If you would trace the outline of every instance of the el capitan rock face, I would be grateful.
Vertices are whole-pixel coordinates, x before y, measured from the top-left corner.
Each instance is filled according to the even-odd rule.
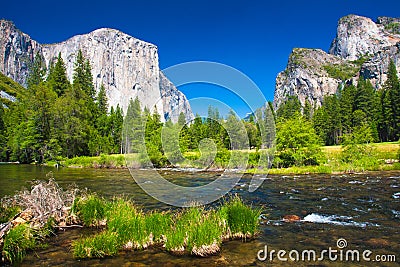
[[[91,65],[94,85],[97,91],[104,84],[110,106],[120,105],[125,112],[129,104],[129,100],[138,97],[142,105],[163,115],[163,121],[167,114],[172,114],[172,109],[179,107],[186,115],[187,120],[193,119],[193,115],[189,103],[184,94],[175,88],[162,73],[159,68],[157,47],[153,44],[142,41],[117,30],[106,28],[98,29],[87,34],[75,36],[61,43],[41,45],[25,34],[16,29],[11,22],[2,20],[0,30],[0,57],[3,63],[0,67],[0,71],[25,86],[31,63],[32,64],[34,55],[38,52],[43,56],[47,67],[55,60],[60,52],[65,63],[68,77],[71,82],[77,52],[81,50],[83,54],[89,61]],[[174,122],[178,118],[170,117]]]
[[[307,100],[311,105],[320,106],[324,96],[336,93],[338,88],[342,86],[345,82],[356,84],[361,74],[366,79],[370,80],[376,89],[380,89],[387,78],[386,74],[390,60],[394,61],[399,72],[400,70],[400,19],[384,17],[380,17],[375,24],[371,19],[355,15],[349,15],[340,19],[338,24],[336,36],[332,43],[328,53],[318,49],[311,49],[295,48],[290,55],[286,69],[278,74],[276,81],[274,100],[274,108],[277,109],[288,97],[294,95],[298,97],[304,107]],[[352,75],[344,80],[327,71],[329,69],[347,69]]]
[[[40,44],[33,40],[27,35],[18,30],[12,22],[4,20],[0,20],[0,71],[4,74],[20,84],[25,85],[29,72],[29,65],[31,64],[36,53],[41,51],[41,47]]]

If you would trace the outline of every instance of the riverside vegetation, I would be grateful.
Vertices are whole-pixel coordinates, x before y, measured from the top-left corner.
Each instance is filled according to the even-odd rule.
[[[233,196],[222,203],[219,208],[207,209],[203,206],[193,207],[161,212],[156,211],[144,212],[131,201],[123,198],[115,198],[111,201],[103,199],[97,195],[73,188],[64,191],[51,179],[47,182],[36,182],[30,191],[24,190],[11,197],[3,198],[1,206],[4,224],[1,228],[0,246],[2,250],[3,260],[14,264],[20,262],[28,251],[35,249],[41,246],[46,237],[55,232],[58,227],[78,226],[93,227],[101,229],[97,234],[76,240],[72,244],[72,252],[75,258],[100,258],[117,255],[120,250],[142,250],[152,246],[161,247],[172,254],[179,255],[187,254],[203,257],[217,254],[221,249],[222,242],[232,239],[240,239],[245,241],[255,236],[258,232],[261,209],[253,208],[244,204],[239,197]]]
[[[226,118],[222,117],[217,109],[209,106],[207,119],[197,116],[189,125],[186,121],[184,113],[180,114],[178,121],[174,124],[169,120],[162,124],[160,115],[142,107],[138,99],[131,99],[125,117],[120,107],[109,109],[104,87],[96,94],[89,62],[78,51],[75,66],[72,84],[67,79],[64,63],[60,55],[48,70],[43,69],[43,59],[37,54],[29,76],[27,89],[23,88],[3,75],[0,76],[0,88],[15,98],[16,102],[1,98],[0,113],[0,161],[17,161],[23,163],[40,163],[74,165],[98,167],[124,167],[125,161],[121,153],[132,152],[142,166],[148,164],[142,155],[135,155],[144,144],[150,161],[154,167],[196,167],[196,162],[209,161],[209,167],[214,168],[236,167],[228,163],[237,158],[249,158],[249,168],[270,166],[271,162],[265,162],[259,166],[258,159],[274,152],[273,168],[303,168],[319,172],[373,170],[398,167],[396,163],[385,167],[385,160],[397,161],[400,155],[388,158],[379,153],[379,145],[376,150],[370,144],[374,142],[391,142],[399,140],[400,130],[400,85],[395,64],[391,60],[388,71],[388,78],[382,90],[376,91],[369,81],[364,81],[361,76],[357,86],[350,85],[344,80],[335,95],[326,96],[321,107],[315,108],[308,102],[302,107],[297,97],[291,96],[274,112],[271,102],[245,120],[240,120],[232,110]],[[271,151],[264,149],[272,145],[266,143],[261,134],[261,118],[273,119],[265,115],[268,111],[273,114],[276,125],[276,149]],[[214,142],[216,150],[214,161],[203,157],[198,145],[208,139]],[[322,145],[342,145],[342,154],[335,154],[333,158],[323,152]],[[161,139],[163,130],[169,134],[179,136],[177,145],[172,138]],[[130,149],[123,145],[122,137],[130,141]],[[265,129],[267,134],[274,134],[274,129]]]

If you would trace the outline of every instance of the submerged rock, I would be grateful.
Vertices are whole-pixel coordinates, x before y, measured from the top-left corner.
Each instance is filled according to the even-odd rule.
[[[301,220],[301,218],[299,216],[295,215],[286,215],[283,217],[283,221],[285,222],[289,222],[289,223],[293,222],[297,222]]]

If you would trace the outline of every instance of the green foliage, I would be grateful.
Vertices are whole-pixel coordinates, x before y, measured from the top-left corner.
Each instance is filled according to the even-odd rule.
[[[239,198],[235,197],[216,210],[206,210],[202,207],[192,207],[178,211],[173,215],[168,212],[156,212],[144,213],[135,207],[132,202],[119,198],[107,203],[106,210],[107,228],[102,232],[93,236],[74,241],[72,245],[75,258],[100,258],[115,255],[120,249],[144,249],[152,245],[163,245],[167,251],[177,254],[191,254],[204,257],[219,252],[223,238],[241,238],[245,239],[254,236],[258,231],[258,218],[261,211],[245,205]]]
[[[287,100],[279,106],[279,107],[276,113],[278,120],[283,120],[290,119],[296,116],[301,113],[301,104],[297,96],[288,96]]]
[[[70,84],[67,77],[65,64],[61,56],[61,53],[59,53],[56,63],[51,65],[49,74],[47,78],[47,82],[50,88],[56,93],[58,97],[62,96],[69,88]]]
[[[172,224],[172,218],[170,213],[164,212],[152,212],[148,214],[147,214],[144,219],[145,229],[146,233],[152,236],[153,240],[154,243],[161,244],[164,240],[164,235],[170,228]]]
[[[145,218],[144,214],[135,207],[131,202],[119,199],[112,203],[110,210],[107,215],[107,229],[109,232],[113,232],[117,233],[119,241],[121,245],[127,244],[128,242],[132,243],[133,248],[137,249],[141,249],[145,247],[149,241],[149,235],[146,231]]]
[[[64,157],[72,157],[86,155],[99,155],[103,153],[121,153],[122,110],[118,106],[108,114],[104,87],[100,88],[99,96],[95,95],[90,65],[80,51],[77,56],[74,72],[74,82],[72,87],[68,80],[64,63],[60,53],[55,63],[51,64],[49,74],[45,82],[44,77],[46,72],[43,59],[38,54],[35,58],[34,63],[30,68],[30,73],[28,81],[28,89],[21,89],[3,75],[0,76],[0,88],[18,99],[14,102],[1,100],[8,108],[0,110],[0,143],[2,148],[0,152],[0,160],[9,161],[19,161],[23,163],[57,161]]]
[[[390,32],[395,34],[399,34],[400,32],[400,23],[398,22],[392,22],[388,24],[387,24],[384,26],[385,30],[386,30]]]
[[[321,142],[310,122],[306,121],[302,116],[298,115],[297,117],[281,122],[277,124],[277,147],[278,163],[284,167],[306,165],[318,165],[320,162],[323,155],[320,148],[321,146]]]
[[[384,85],[382,94],[381,98],[382,112],[382,119],[381,124],[383,132],[383,141],[395,141],[399,140],[400,134],[400,84],[397,72],[395,63],[391,59],[388,69],[387,80]]]
[[[19,207],[13,206],[10,207],[1,205],[0,208],[0,224],[3,223],[5,223],[9,221],[17,214],[22,210]]]
[[[120,248],[117,234],[113,232],[102,232],[102,233],[89,237],[77,240],[72,242],[73,252],[73,256],[76,258],[103,258],[107,256],[113,256],[117,254]]]
[[[0,72],[0,91],[2,91],[13,97],[17,98],[18,99],[22,98],[26,93],[27,90],[16,82],[11,79]],[[8,99],[1,97],[0,98],[0,103],[5,105],[5,106],[9,107],[11,106],[13,102],[9,101]]]
[[[235,196],[221,206],[218,212],[220,216],[224,219],[226,223],[227,231],[231,238],[240,238],[245,239],[253,236],[258,233],[259,225],[258,221],[261,213],[261,209],[254,209],[244,204],[242,200],[237,196]]]
[[[36,243],[33,234],[33,230],[26,224],[19,224],[11,230],[6,236],[4,240],[3,250],[3,254],[6,260],[13,264],[21,262],[25,255],[27,251],[35,248],[37,244]]]
[[[323,67],[330,77],[341,80],[341,81],[345,81],[355,76],[359,70],[360,69],[352,64],[346,63],[342,63],[344,64],[336,64],[324,65]]]
[[[237,117],[235,113],[231,110],[228,115],[227,121],[226,122],[225,127],[230,139],[230,149],[233,150],[238,150],[245,149],[249,148],[249,142],[246,130],[245,128],[241,122]]]
[[[37,52],[34,58],[32,66],[30,66],[30,69],[27,81],[28,87],[29,89],[33,86],[38,85],[44,81],[44,79],[46,72],[44,58],[39,54],[41,53]]]
[[[203,246],[210,246],[214,244],[218,246],[221,244],[221,239],[223,232],[223,228],[221,228],[221,223],[220,218],[216,215],[215,211],[211,211],[205,212],[204,209],[197,207],[192,207],[184,211],[177,216],[175,220],[174,225],[166,234],[166,239],[165,246],[167,250],[176,253],[187,251],[193,254],[201,256],[201,252],[198,250]]]
[[[343,147],[341,155],[341,160],[342,162],[350,164],[352,168],[360,167],[364,169],[372,169],[376,168],[379,164],[378,160],[376,156],[376,150],[371,146],[366,145],[374,140],[373,139],[371,128],[365,124],[354,128],[353,132],[344,136]]]
[[[99,226],[99,221],[105,218],[106,209],[106,205],[105,201],[101,198],[93,194],[92,194],[77,198],[73,204],[73,212],[78,215],[79,219],[82,221],[85,226]]]

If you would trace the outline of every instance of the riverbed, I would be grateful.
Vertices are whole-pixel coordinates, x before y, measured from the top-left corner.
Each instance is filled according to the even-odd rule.
[[[251,193],[247,190],[251,177],[245,175],[235,186],[231,193],[240,195],[246,203],[263,208],[263,215],[261,219],[260,236],[247,242],[231,241],[224,243],[220,254],[206,259],[187,256],[174,256],[157,247],[142,251],[122,252],[116,257],[100,259],[78,261],[72,258],[71,242],[84,235],[90,235],[92,230],[77,229],[57,232],[56,236],[48,239],[49,247],[29,254],[21,266],[97,266],[162,265],[172,266],[177,265],[187,266],[242,265],[262,266],[271,262],[274,266],[303,265],[341,266],[345,264],[356,266],[395,266],[400,260],[400,171],[394,172],[375,172],[360,174],[316,175],[273,175],[263,176],[263,185]],[[66,188],[71,184],[96,192],[104,197],[123,196],[131,199],[144,210],[167,210],[175,208],[158,201],[147,195],[135,182],[128,170],[114,169],[84,169],[41,167],[29,165],[0,165],[0,197],[12,194],[23,187],[29,188],[31,180],[44,179],[52,176],[60,186]],[[175,184],[187,186],[197,186],[204,185],[220,177],[220,172],[181,172],[162,170],[162,175]],[[376,256],[396,256],[397,263],[376,263]],[[302,261],[300,253],[305,250],[316,252],[316,260]],[[360,251],[360,261],[354,261],[345,257],[348,250]],[[289,223],[282,221],[283,216],[292,214],[300,216],[302,221]],[[330,248],[338,250],[337,259],[333,260],[321,252]],[[300,252],[299,262],[292,262],[288,253],[295,250]],[[270,257],[271,250],[288,252],[279,260],[276,253]],[[372,252],[366,259],[362,259],[362,253],[368,249]],[[139,171],[135,175],[146,175],[146,171]],[[340,250],[344,255],[340,260]],[[323,258],[323,262],[318,262],[318,258]],[[269,255],[263,260],[266,251]],[[216,201],[213,205],[218,205],[220,201]]]

